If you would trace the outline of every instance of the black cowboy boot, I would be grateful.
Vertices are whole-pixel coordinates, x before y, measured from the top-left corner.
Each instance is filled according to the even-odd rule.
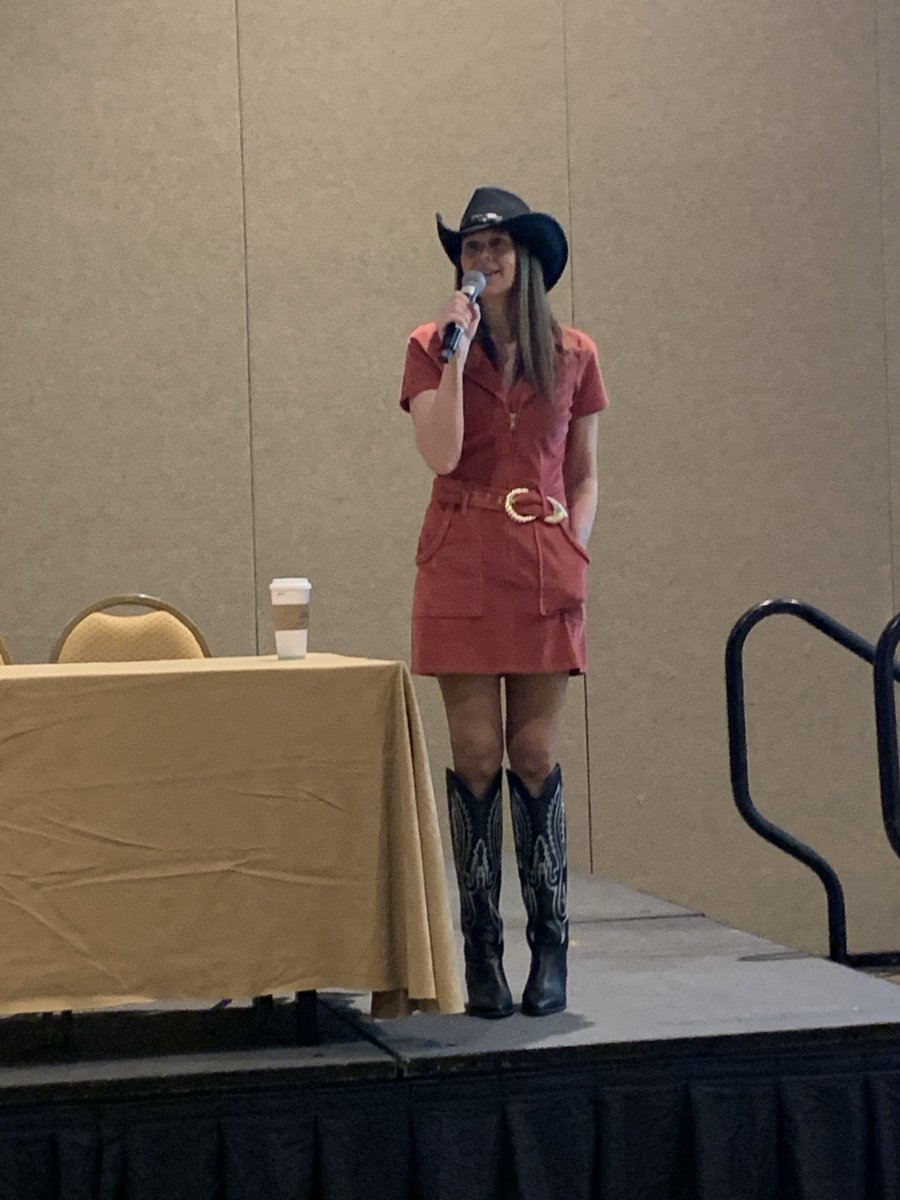
[[[446,773],[452,843],[459,891],[461,926],[464,942],[465,971],[468,1000],[466,1011],[471,1015],[486,1018],[503,1018],[513,1013],[513,1002],[502,964],[503,932],[499,909],[501,874],[502,811],[501,804],[501,771],[497,775],[482,799],[476,798],[459,775],[448,769]]]
[[[568,938],[566,832],[561,770],[558,764],[545,781],[539,796],[533,798],[517,774],[508,770],[512,816],[521,888],[527,914],[526,936],[532,955],[531,968],[523,995],[522,1012],[528,1015],[541,1016],[561,1011],[566,1007],[567,954]]]

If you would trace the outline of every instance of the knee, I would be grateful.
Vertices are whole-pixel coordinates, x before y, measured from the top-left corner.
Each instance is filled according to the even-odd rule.
[[[556,758],[551,748],[541,742],[528,739],[521,739],[509,744],[508,751],[510,768],[520,778],[530,794],[535,797],[539,796],[548,777],[556,766]]]
[[[502,764],[502,746],[489,739],[468,739],[465,743],[453,747],[454,770],[463,780],[471,792],[477,797],[483,796],[493,782]]]

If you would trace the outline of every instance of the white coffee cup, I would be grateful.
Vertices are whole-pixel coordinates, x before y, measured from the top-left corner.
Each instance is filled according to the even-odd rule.
[[[279,659],[302,659],[307,655],[311,584],[307,578],[275,578],[269,585],[274,618],[276,649]]]

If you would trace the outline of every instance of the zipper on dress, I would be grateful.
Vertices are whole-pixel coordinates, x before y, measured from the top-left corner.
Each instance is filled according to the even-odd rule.
[[[509,443],[510,453],[515,449],[517,429],[525,397],[521,394],[521,390],[518,390],[521,380],[506,391],[505,396],[509,421],[510,436]]]

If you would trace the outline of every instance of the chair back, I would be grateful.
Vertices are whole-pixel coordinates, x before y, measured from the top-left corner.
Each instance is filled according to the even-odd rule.
[[[2,636],[0,636],[0,664],[12,664],[12,659],[8,647]]]
[[[119,662],[210,657],[211,653],[204,637],[190,618],[173,606],[153,596],[135,594],[112,596],[88,606],[74,617],[62,631],[50,656],[50,662]],[[107,611],[119,607],[139,608],[150,611],[124,614]]]

